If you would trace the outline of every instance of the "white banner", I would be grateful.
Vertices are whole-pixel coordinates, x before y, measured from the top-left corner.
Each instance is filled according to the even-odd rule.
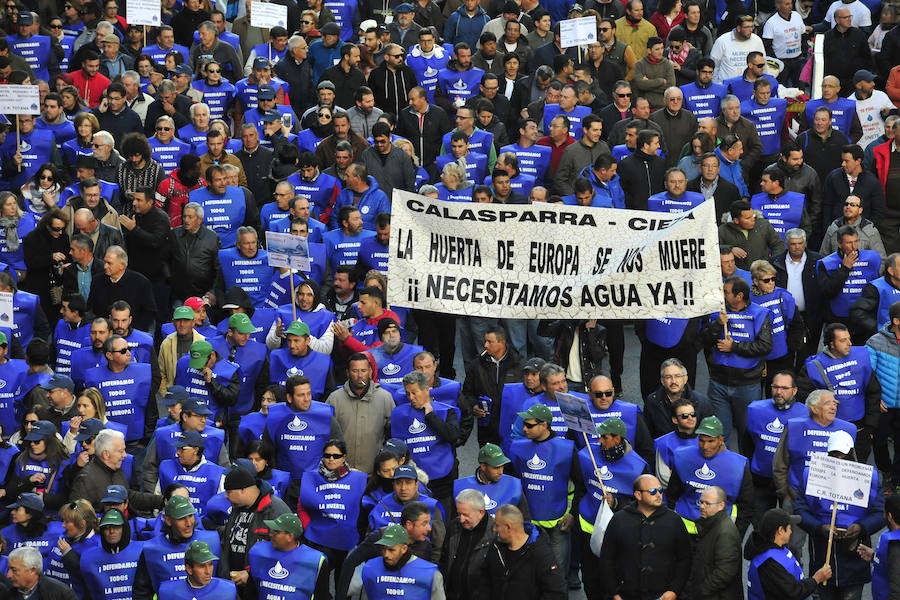
[[[14,310],[13,307],[13,292],[0,292],[0,326],[12,329],[13,325]],[[12,340],[8,340],[10,349],[12,345]]]
[[[251,5],[251,27],[270,28],[278,26],[287,27],[287,6],[268,2],[261,2],[253,1]]]
[[[873,473],[873,467],[867,464],[863,464],[848,460],[842,460],[819,452],[811,455],[809,465],[809,473],[806,485],[806,493],[827,500],[862,507],[869,507],[869,495]]]
[[[591,44],[597,42],[597,29],[596,16],[584,17],[560,21],[560,33],[561,47],[566,48],[575,46]]]
[[[266,231],[266,246],[269,266],[296,269],[310,272],[310,259],[307,238],[286,233],[281,233]]]
[[[591,319],[687,318],[715,313],[723,308],[722,282],[718,253],[718,237],[713,202],[705,202],[689,213],[673,214],[549,204],[515,205],[444,202],[395,189],[392,206],[392,221],[389,257],[389,304],[455,314],[498,318]]]
[[[36,115],[40,115],[40,102],[39,89],[37,85],[0,85],[0,113],[24,115],[27,114]]]
[[[591,436],[597,437],[597,430],[593,420],[587,398],[582,397],[567,393],[556,392],[555,396],[562,415],[569,429],[585,433]]]
[[[126,11],[126,20],[129,24],[138,25],[145,25],[157,27],[161,24],[161,4],[159,0],[128,0]]]

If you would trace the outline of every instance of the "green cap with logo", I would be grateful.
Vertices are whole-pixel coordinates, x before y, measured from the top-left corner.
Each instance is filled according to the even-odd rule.
[[[0,346],[8,345],[8,342],[6,334],[4,332],[0,332]]]
[[[181,319],[192,320],[194,319],[194,313],[192,308],[186,306],[182,306],[175,309],[172,317],[173,321]]]
[[[613,417],[605,420],[596,428],[598,435],[616,435],[622,437],[626,436],[627,429],[625,424],[619,417]]]
[[[123,514],[117,509],[109,509],[103,516],[100,522],[100,527],[109,526],[122,526],[126,523]]]
[[[239,333],[246,334],[255,332],[255,327],[250,320],[248,315],[244,313],[234,313],[228,320],[228,329],[235,329]]]
[[[299,518],[296,514],[285,513],[272,520],[264,520],[264,523],[270,531],[281,531],[293,534],[298,540],[302,537],[303,531],[303,525]]]
[[[551,411],[545,404],[537,403],[530,407],[527,411],[517,413],[517,415],[523,419],[533,419],[545,423],[551,423],[553,419]]]
[[[210,355],[213,351],[213,347],[208,341],[202,340],[197,340],[191,344],[190,349],[189,367],[195,369],[201,369],[205,367]]]
[[[285,335],[310,336],[310,331],[308,325],[301,321],[297,320],[292,322],[285,332]]]
[[[185,552],[185,560],[190,561],[195,564],[203,564],[219,559],[211,551],[208,543],[196,540],[189,544]]]
[[[711,416],[703,419],[697,428],[695,433],[698,435],[705,435],[713,437],[719,437],[724,435],[722,422],[715,416]]]
[[[380,539],[376,543],[377,545],[388,546],[392,546],[409,543],[409,539],[407,531],[399,524],[394,523],[387,526],[384,530]]]
[[[500,467],[511,462],[509,458],[505,456],[501,448],[495,444],[487,443],[480,450],[478,456],[478,462],[486,464],[492,467]]]
[[[165,515],[173,519],[180,519],[195,514],[195,510],[189,499],[179,495],[173,495],[166,504],[164,509]]]

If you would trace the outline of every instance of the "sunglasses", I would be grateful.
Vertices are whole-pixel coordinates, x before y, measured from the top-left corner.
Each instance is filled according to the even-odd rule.
[[[317,117],[320,118],[322,118],[331,119],[332,117],[333,116],[327,113],[317,113]]]
[[[156,127],[156,131],[170,131],[174,129],[170,127]]]
[[[24,421],[25,425],[33,425],[39,421],[37,420],[26,420]]]
[[[655,488],[651,488],[646,490],[639,490],[643,493],[647,493],[651,495],[655,495],[659,494],[663,492],[663,488],[659,487]]]
[[[50,24],[48,27],[52,29],[62,29],[64,25],[60,24]]]
[[[344,454],[336,453],[335,454],[329,453],[323,453],[323,458],[326,459],[339,459],[344,457],[345,455]]]
[[[597,392],[592,391],[592,395],[597,398],[606,397],[613,397],[615,393],[614,390],[610,390],[606,391],[595,391]]]
[[[533,428],[541,424],[541,422],[536,422],[534,423],[523,423],[524,428],[529,429]]]
[[[130,347],[126,347],[118,350],[111,350],[110,352],[124,355],[130,352]]]
[[[753,66],[757,68],[761,68],[765,67],[765,62],[761,63],[752,63],[752,67]]]
[[[308,21],[309,20],[305,21],[301,21],[301,24],[306,25],[311,25],[313,24],[312,21]]]
[[[616,96],[620,98],[628,98],[632,97],[632,93],[628,93],[624,94],[616,93]]]
[[[50,226],[49,229],[50,231],[54,232],[59,233],[63,231],[64,227],[54,227]]]
[[[694,412],[689,412],[691,413],[686,413],[677,415],[677,419],[678,418],[682,420],[685,420],[696,417],[696,413]]]
[[[760,281],[764,283],[770,283],[774,282],[776,278],[774,277],[769,277],[765,278],[761,278]]]
[[[844,206],[854,207],[858,207],[862,205],[860,203],[846,202],[845,201]]]
[[[207,69],[207,73],[220,73],[222,72],[218,69]]]
[[[387,55],[390,56],[392,58],[403,58],[404,54],[402,53],[397,54]]]
[[[606,32],[611,30],[611,28],[607,27],[602,27],[597,29],[600,32]]]

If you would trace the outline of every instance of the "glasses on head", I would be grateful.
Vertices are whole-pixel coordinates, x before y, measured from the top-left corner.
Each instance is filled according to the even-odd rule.
[[[656,488],[652,488],[645,490],[639,490],[643,493],[647,493],[651,495],[655,495],[659,494],[663,492],[663,490],[660,486]]]
[[[616,96],[620,98],[630,98],[632,97],[632,93],[616,93]]]
[[[849,201],[844,203],[844,206],[854,207],[858,207],[862,205],[860,203],[850,202]]]
[[[523,422],[523,424],[524,428],[529,429],[533,428],[541,424],[541,422],[537,422],[531,423]]]
[[[170,127],[162,127],[158,126],[157,128],[156,126],[156,131],[170,131],[174,129]]]
[[[773,276],[774,277],[760,278],[759,281],[765,283],[770,283],[774,282],[776,278]]]
[[[124,355],[130,352],[130,347],[124,347],[124,348],[116,350],[111,350],[112,353],[116,353]]]
[[[344,454],[340,453],[323,453],[323,458],[326,459],[339,459],[344,457]]]
[[[613,397],[615,393],[614,390],[607,390],[605,391],[593,391],[591,392],[593,396],[597,398],[606,397]]]
[[[691,413],[686,413],[678,414],[677,417],[678,418],[682,420],[685,420],[696,417],[696,412],[689,412]]]

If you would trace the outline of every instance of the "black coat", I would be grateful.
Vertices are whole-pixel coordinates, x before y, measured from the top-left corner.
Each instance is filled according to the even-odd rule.
[[[114,137],[116,149],[120,148],[121,141],[125,134],[135,131],[139,132],[145,128],[139,115],[132,108],[126,107],[118,115],[114,114],[108,109],[104,112],[100,112],[98,108],[94,108],[92,112],[98,120],[101,129],[109,132]],[[155,135],[155,117],[152,126],[148,137]],[[178,126],[182,126],[187,123]]]
[[[444,545],[439,566],[444,578],[447,600],[467,600],[477,593],[481,569],[495,540],[494,527],[494,516],[486,512],[482,519],[471,532],[464,530],[457,517],[448,522]],[[459,580],[451,576],[457,572],[453,566],[460,561],[465,567],[459,570]],[[464,546],[460,545],[461,540],[465,534],[473,538]]]
[[[77,600],[77,596],[71,588],[64,584],[46,575],[40,574],[35,594],[31,596],[31,600]],[[5,578],[5,573],[4,580],[0,585],[0,597],[4,600],[18,600],[22,597],[11,585]]]
[[[860,69],[873,69],[872,56],[867,42],[868,34],[858,27],[852,27],[842,34],[835,28],[831,28],[825,33],[824,48],[825,72],[838,77],[841,83],[841,95],[846,95],[853,90],[853,74]]]
[[[600,111],[598,115],[603,120],[602,137],[603,140],[608,141],[609,136],[613,128],[619,121],[623,120],[622,115],[614,103],[611,103]],[[625,121],[631,120],[632,116],[631,108],[625,113]]]
[[[461,390],[460,407],[469,413],[480,396],[488,396],[492,401],[491,419],[488,429],[498,431],[501,400],[504,385],[508,383],[517,383],[522,381],[523,375],[523,360],[512,346],[508,343],[506,356],[502,358],[498,366],[485,352],[472,360],[466,367],[466,376]],[[461,439],[466,440],[472,427],[471,416],[467,421],[464,414],[461,424]]]
[[[396,134],[411,141],[421,164],[427,169],[429,165],[433,165],[440,152],[443,135],[452,130],[453,126],[446,112],[441,108],[432,104],[424,115],[422,131],[419,128],[418,115],[409,107],[405,108],[398,114]]]
[[[618,172],[620,183],[625,195],[626,208],[636,210],[647,210],[649,196],[664,191],[665,160],[657,155],[651,156],[646,154],[640,150],[637,151],[621,160],[618,165]]]
[[[96,315],[108,315],[110,306],[117,300],[126,300],[131,305],[134,328],[147,332],[151,331],[150,326],[154,323],[157,309],[154,294],[150,281],[143,275],[137,271],[127,267],[118,282],[113,283],[110,278],[105,274],[92,280],[88,308]]]
[[[643,415],[650,433],[654,439],[673,431],[675,427],[671,420],[671,414],[670,403],[664,389],[660,386],[656,391],[650,394],[645,400],[643,408]],[[708,398],[701,393],[691,388],[690,384],[686,384],[682,397],[690,399],[694,404],[698,424],[704,417],[716,415],[714,409]]]
[[[375,101],[375,105],[383,111],[396,115],[408,105],[408,95],[410,90],[419,84],[412,68],[404,64],[394,71],[389,70],[385,62],[370,71],[368,78],[368,87],[372,89]]]
[[[566,596],[565,576],[561,573],[546,535],[539,533],[534,541],[530,540],[525,544],[512,562],[499,541],[495,541],[490,547],[481,569],[479,598],[494,600],[563,600]],[[530,535],[536,526],[529,523],[524,526]]]
[[[19,286],[23,291],[27,291],[40,296],[42,306],[46,314],[56,315],[57,313],[50,299],[51,275],[54,281],[57,277],[55,270],[60,264],[52,259],[52,254],[59,252],[68,256],[69,250],[69,238],[65,231],[57,238],[53,238],[47,228],[39,228],[32,231],[24,238],[22,244],[25,260],[27,275]]]
[[[190,108],[193,103],[191,99],[181,94],[177,94],[174,104],[175,109],[174,113],[170,115],[175,122],[176,131],[191,123],[190,116]],[[160,117],[169,114],[163,109],[162,104],[159,100],[155,100],[148,106],[146,116],[144,122],[144,131],[148,138],[153,136],[155,133],[156,120]]]
[[[730,214],[730,207],[735,202],[741,200],[740,192],[734,184],[720,176],[713,196],[716,216],[716,224],[719,225],[722,221],[722,214]],[[690,191],[701,193],[700,184],[700,176],[687,182],[687,190]]]
[[[587,384],[596,375],[602,373],[602,361],[606,354],[605,342],[606,338],[606,328],[597,323],[593,328],[587,329],[585,320],[557,320],[551,321],[541,320],[538,326],[539,335],[554,338],[554,351],[552,362],[568,370],[570,352],[575,336],[576,327],[579,328],[579,343],[580,370],[582,374],[582,380]]]
[[[312,79],[312,66],[308,59],[298,64],[292,57],[286,57],[275,65],[273,70],[277,76],[287,82],[290,86],[289,97],[290,104],[298,115],[316,103],[315,94],[315,85]]]
[[[272,199],[272,181],[268,178],[274,155],[274,151],[259,145],[253,153],[249,153],[243,148],[233,154],[240,160],[246,175],[248,187],[260,205]]]
[[[165,263],[169,249],[167,243],[168,234],[171,228],[169,217],[161,209],[154,207],[146,214],[134,214],[136,226],[130,231],[123,226],[122,232],[129,258],[129,266],[146,277],[153,282],[158,282],[166,278],[167,274]]]
[[[816,266],[822,255],[807,248],[805,262],[802,274],[802,279],[806,312],[806,320],[811,328],[822,319],[825,305],[825,300],[816,271]],[[776,271],[776,286],[787,290],[788,277],[786,268],[787,250],[773,257],[771,263]]]
[[[64,298],[70,294],[76,293],[80,293],[79,290],[77,277],[78,271],[77,263],[73,261],[63,271],[63,296]],[[104,274],[103,258],[94,257],[91,267],[92,279],[100,277]]]
[[[831,171],[825,178],[823,186],[823,211],[822,222],[825,230],[835,219],[843,217],[843,204],[846,198],[851,195],[848,180],[843,168],[839,167]],[[862,201],[863,212],[862,217],[871,221],[876,224],[881,224],[885,214],[885,200],[884,189],[876,175],[870,172],[863,170],[858,177],[852,194],[858,196]]]
[[[196,234],[189,234],[182,225],[170,231],[169,239],[172,293],[173,298],[184,299],[194,296],[201,296],[212,288],[219,267],[218,254],[221,245],[218,235],[203,224]]]

